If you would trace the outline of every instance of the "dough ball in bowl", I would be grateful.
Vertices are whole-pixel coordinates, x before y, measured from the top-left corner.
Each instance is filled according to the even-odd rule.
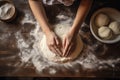
[[[114,21],[120,22],[120,12],[117,10],[113,8],[107,8],[109,7],[105,8],[102,8],[97,10],[92,16],[90,20],[90,29],[93,36],[99,41],[103,43],[111,44],[116,43],[120,41],[120,35],[116,35],[113,31],[109,26],[113,20]],[[107,26],[108,29],[109,27],[108,32],[109,32],[111,36],[110,37],[112,38],[108,39],[110,38],[106,39],[107,38],[104,39],[101,35],[101,38],[99,34],[103,34],[99,32],[99,33],[97,32],[102,30],[99,28],[103,26],[100,26],[97,26],[96,24],[96,20],[100,13],[105,13],[106,16],[107,14],[108,20],[107,22],[106,20],[107,24],[105,25],[104,26]]]
[[[104,13],[100,12],[102,13],[98,13],[96,16],[95,21],[96,26],[100,27],[103,26],[108,25],[110,21],[110,20],[109,16]]]
[[[110,28],[105,26],[103,26],[98,29],[98,34],[101,38],[106,39],[111,39],[112,37],[112,32]]]
[[[110,23],[109,27],[113,32],[115,34],[120,34],[120,22],[114,21]]]

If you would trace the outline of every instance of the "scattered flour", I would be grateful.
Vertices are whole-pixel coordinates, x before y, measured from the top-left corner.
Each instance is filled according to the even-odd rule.
[[[65,72],[65,71],[69,73],[70,71],[75,72],[79,72],[81,68],[86,70],[87,69],[103,69],[107,67],[111,66],[112,67],[114,68],[115,67],[115,63],[120,62],[120,58],[115,59],[101,60],[96,57],[93,53],[94,53],[94,49],[90,46],[89,45],[85,46],[81,56],[76,59],[76,60],[69,62],[61,64],[52,62],[53,61],[49,61],[45,58],[43,56],[39,46],[37,45],[40,43],[43,36],[43,34],[41,30],[40,29],[39,24],[29,17],[30,15],[31,14],[26,14],[25,18],[22,23],[25,24],[23,23],[27,23],[34,24],[35,25],[35,29],[30,32],[30,36],[28,40],[24,40],[23,35],[22,36],[21,31],[19,31],[15,34],[17,41],[17,45],[20,51],[19,56],[21,58],[21,62],[24,63],[28,63],[33,64],[36,70],[36,72],[40,73],[41,74],[46,72],[44,71],[48,71],[45,73],[54,74],[55,74],[60,71]],[[70,20],[66,21],[66,23],[70,22],[68,21]],[[103,66],[105,65],[106,65],[106,64],[110,66],[107,66]],[[30,38],[33,37],[35,38]],[[41,37],[38,37],[39,36]]]

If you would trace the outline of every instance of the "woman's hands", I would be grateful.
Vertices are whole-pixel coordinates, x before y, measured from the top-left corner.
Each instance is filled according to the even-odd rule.
[[[56,54],[62,56],[61,45],[61,43],[59,39],[55,33],[51,31],[52,32],[47,33],[46,36],[46,41],[48,42],[46,42],[50,50]]]
[[[49,49],[56,54],[61,56],[65,57],[69,56],[71,52],[75,49],[76,41],[76,34],[73,34],[71,30],[66,34],[65,35],[63,39],[63,42],[61,42],[61,41],[55,33],[53,32],[52,31],[47,33],[46,36],[46,41],[48,42],[46,42],[48,46]]]
[[[66,34],[65,35],[63,39],[63,52],[62,56],[66,57],[70,55],[71,52],[75,49],[76,41],[76,35],[73,35],[75,34],[71,32],[73,31],[70,31]]]

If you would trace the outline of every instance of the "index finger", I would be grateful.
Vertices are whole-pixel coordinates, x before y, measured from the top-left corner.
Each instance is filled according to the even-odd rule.
[[[65,56],[67,52],[69,45],[66,41],[65,46],[65,48],[63,54],[63,56]]]
[[[55,48],[59,55],[61,56],[62,55],[62,51],[60,49],[58,44],[61,43],[57,40],[59,39],[55,39]]]

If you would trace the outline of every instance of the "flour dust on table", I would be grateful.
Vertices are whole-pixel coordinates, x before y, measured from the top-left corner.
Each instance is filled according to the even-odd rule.
[[[93,46],[98,43],[96,43],[91,45],[84,44],[86,45],[85,46],[81,54],[78,58],[73,61],[72,61],[65,63],[59,64],[61,63],[56,63],[52,61],[50,61],[43,57],[43,53],[40,48],[40,45],[39,45],[42,39],[44,34],[42,32],[38,23],[32,19],[30,15],[32,14],[24,14],[26,15],[24,19],[21,24],[26,24],[24,23],[33,24],[35,25],[35,29],[31,30],[29,33],[29,37],[26,39],[24,39],[24,34],[23,36],[20,29],[15,35],[17,40],[17,45],[19,49],[20,50],[19,55],[20,58],[22,63],[33,64],[34,67],[37,73],[42,74],[44,73],[54,75],[52,74],[56,74],[60,72],[67,72],[69,74],[76,73],[80,73],[82,69],[83,70],[88,70],[86,69],[97,70],[102,69],[110,67],[114,68],[115,67],[115,63],[120,62],[120,58],[112,59],[108,59],[106,60],[97,58],[97,56],[95,56],[94,52],[94,48]],[[68,24],[70,22],[71,22],[69,18],[68,20],[64,21]],[[80,34],[83,36],[87,36],[87,34]],[[101,54],[105,52],[105,50],[104,49],[102,53],[101,51]],[[84,27],[85,25],[86,24],[81,25]],[[88,42],[88,44],[92,43],[90,42]],[[104,44],[103,47],[106,47]],[[88,40],[87,37],[86,40]],[[83,41],[84,43],[84,38]],[[80,32],[82,32],[81,30]]]

